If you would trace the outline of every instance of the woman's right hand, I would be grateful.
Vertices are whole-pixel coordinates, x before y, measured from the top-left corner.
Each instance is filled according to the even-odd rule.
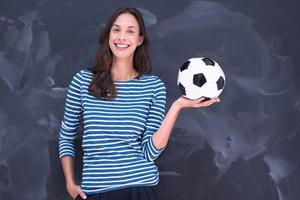
[[[79,194],[82,199],[87,199],[87,197],[82,190],[80,186],[75,184],[70,184],[72,185],[67,185],[67,190],[69,194],[72,198],[73,199],[75,199]]]

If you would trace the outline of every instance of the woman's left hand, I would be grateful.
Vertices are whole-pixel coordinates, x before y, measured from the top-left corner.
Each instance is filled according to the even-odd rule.
[[[220,99],[218,97],[205,100],[205,98],[201,98],[194,100],[189,99],[183,96],[179,97],[174,103],[178,106],[179,106],[180,109],[184,108],[195,107],[193,108],[205,107],[209,106],[217,102],[220,102]]]

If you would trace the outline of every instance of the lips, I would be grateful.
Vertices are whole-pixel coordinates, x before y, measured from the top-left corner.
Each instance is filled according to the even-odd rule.
[[[129,47],[129,45],[127,44],[123,44],[115,43],[115,46],[119,49],[125,49]]]

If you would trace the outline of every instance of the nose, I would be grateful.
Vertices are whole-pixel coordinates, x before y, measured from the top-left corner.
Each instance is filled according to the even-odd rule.
[[[126,38],[126,33],[124,32],[120,32],[119,37],[119,39],[124,41]]]

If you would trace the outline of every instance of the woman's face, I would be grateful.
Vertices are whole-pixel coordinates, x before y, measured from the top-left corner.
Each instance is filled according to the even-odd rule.
[[[123,13],[118,16],[113,25],[110,31],[109,38],[109,45],[111,50],[113,54],[114,59],[119,58],[124,58],[133,59],[133,57],[136,47],[142,44],[143,40],[143,38],[140,34],[140,30],[139,25],[135,17],[131,14],[127,13]]]

